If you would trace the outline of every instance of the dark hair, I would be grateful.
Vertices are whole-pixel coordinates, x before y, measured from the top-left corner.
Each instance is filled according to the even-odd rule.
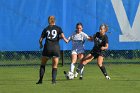
[[[82,23],[80,22],[79,21],[76,25],[76,28],[80,25],[83,27]]]

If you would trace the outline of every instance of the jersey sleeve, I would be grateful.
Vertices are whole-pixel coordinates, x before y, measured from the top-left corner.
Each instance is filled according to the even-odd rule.
[[[97,33],[93,35],[93,40],[95,40],[96,36]]]
[[[71,36],[67,38],[69,39],[68,40],[70,41],[71,40]]]
[[[83,34],[84,40],[86,40],[90,37],[85,33]]]
[[[44,38],[45,38],[46,34],[46,30],[45,28],[42,32],[41,37]]]
[[[108,36],[106,34],[105,39],[105,43],[108,43]]]
[[[59,28],[59,34],[63,33],[62,29],[61,28],[60,26]]]
[[[72,38],[74,34],[72,34],[72,35],[68,37],[68,39],[69,41],[73,39]]]

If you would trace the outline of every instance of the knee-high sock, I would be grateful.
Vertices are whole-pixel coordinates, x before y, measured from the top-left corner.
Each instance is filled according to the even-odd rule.
[[[76,70],[77,73],[79,73],[84,66],[83,64],[79,64]]]
[[[104,66],[101,66],[100,68],[102,72],[104,75],[105,76],[107,76],[107,74],[106,70]]]
[[[57,72],[57,68],[52,68],[52,81],[56,81]]]
[[[40,75],[39,73],[40,79],[38,80],[42,81],[45,71],[45,65],[41,65],[40,68],[40,73],[39,71]]]
[[[71,63],[70,67],[70,71],[74,73],[75,64],[73,63]]]
[[[80,72],[80,76],[83,76],[84,66],[83,67]]]

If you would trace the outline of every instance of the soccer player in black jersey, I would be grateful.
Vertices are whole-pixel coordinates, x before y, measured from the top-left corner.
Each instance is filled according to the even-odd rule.
[[[35,84],[42,84],[42,80],[45,72],[45,68],[46,62],[50,59],[48,58],[52,58],[52,84],[55,84],[56,83],[57,67],[59,60],[60,55],[60,51],[59,40],[61,36],[62,40],[63,38],[65,42],[69,42],[68,41],[65,37],[60,27],[56,26],[55,23],[55,18],[54,16],[50,16],[49,15],[48,20],[49,25],[44,29],[42,33],[39,41],[40,45],[40,48],[43,48],[42,57],[39,75],[40,76],[39,81]],[[45,39],[44,49],[42,43],[42,42],[45,37],[46,41]]]
[[[104,54],[105,50],[107,50],[109,45],[108,44],[108,38],[106,34],[105,34],[108,30],[108,26],[106,24],[102,24],[100,27],[100,31],[98,32],[94,35],[93,34],[94,47],[93,48],[87,56],[83,58],[76,71],[79,73],[84,66],[88,63],[92,61],[92,59],[96,59],[97,57],[97,63],[99,67],[104,75],[106,79],[110,79],[110,78],[107,74],[105,67],[103,64]]]

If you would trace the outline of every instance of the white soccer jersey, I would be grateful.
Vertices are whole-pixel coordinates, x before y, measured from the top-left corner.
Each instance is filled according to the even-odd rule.
[[[77,33],[75,32],[67,39],[72,41],[72,50],[84,50],[84,44],[85,40],[86,40],[90,37],[88,35],[83,32]]]

